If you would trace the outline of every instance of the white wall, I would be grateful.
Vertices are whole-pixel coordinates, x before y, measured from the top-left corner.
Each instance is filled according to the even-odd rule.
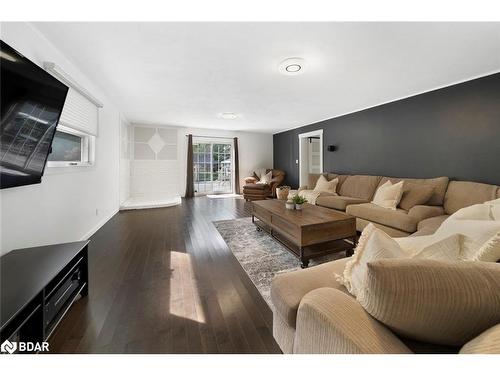
[[[239,165],[240,187],[242,189],[244,182],[244,178],[252,175],[253,171],[260,168],[273,168],[273,138],[272,134],[243,132],[216,130],[189,128],[183,128],[178,132],[179,140],[179,146],[182,175],[180,193],[183,197],[185,192],[187,163],[187,139],[186,134],[193,134],[193,136],[207,136],[238,137]]]
[[[179,164],[178,127],[155,126],[149,126],[134,124],[131,132],[132,138],[132,145],[130,173],[130,193],[131,197],[147,197],[150,199],[170,198],[179,196],[179,189],[182,172]],[[158,135],[163,141],[170,152],[166,154],[156,154],[148,147],[146,147],[150,152],[144,154],[140,152],[136,152],[135,145],[143,148],[145,139],[136,136],[137,131],[141,133],[145,132]],[[150,134],[146,134],[146,138],[150,139]]]
[[[53,61],[95,96],[103,102],[104,106],[99,112],[99,134],[96,140],[96,161],[94,166],[67,170],[63,168],[46,170],[41,184],[5,189],[0,191],[1,219],[0,226],[1,230],[0,253],[5,253],[13,249],[54,243],[80,240],[90,234],[117,212],[119,204],[119,137],[120,115],[117,109],[100,89],[91,82],[46,39],[29,23],[1,23],[1,38],[7,43],[38,65],[42,65],[43,61]]]
[[[120,158],[119,163],[120,167],[119,174],[119,182],[120,196],[119,203],[121,204],[127,200],[130,196],[130,186],[131,180],[130,169],[131,159],[131,146],[132,148],[131,139],[131,127],[127,120],[121,117],[120,122]]]
[[[164,191],[176,195],[184,196],[185,192],[187,163],[187,139],[186,134],[191,134],[201,136],[238,137],[240,180],[240,188],[244,185],[244,178],[251,175],[254,170],[260,168],[273,168],[273,138],[272,134],[242,132],[166,126],[166,128],[177,129],[178,143],[178,162],[174,165],[169,161],[131,161],[131,196],[147,194],[147,193]],[[174,176],[176,176],[175,187],[173,183],[168,182]],[[149,125],[134,124],[134,126],[147,126]]]

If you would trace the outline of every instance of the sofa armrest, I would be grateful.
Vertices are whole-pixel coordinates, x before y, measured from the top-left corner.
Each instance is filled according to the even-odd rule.
[[[421,221],[432,217],[444,215],[444,208],[440,206],[431,206],[421,205],[417,205],[413,207],[408,211],[408,215],[415,218],[420,222]]]
[[[497,324],[484,332],[464,345],[458,354],[500,354],[500,324]]]
[[[298,192],[299,192],[303,190],[307,190],[308,188],[308,186],[300,186],[297,191]]]
[[[258,180],[254,177],[245,177],[244,180],[245,183],[250,184],[255,184]]]
[[[343,354],[381,353],[385,354],[404,353],[411,353],[410,349],[396,336],[388,329],[369,315],[364,309],[352,296],[333,288],[320,288],[310,292],[303,297],[298,309],[294,347],[294,353]]]

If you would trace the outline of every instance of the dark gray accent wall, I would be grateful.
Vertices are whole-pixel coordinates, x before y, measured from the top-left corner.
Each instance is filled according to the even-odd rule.
[[[364,174],[421,178],[448,176],[453,179],[474,181],[500,185],[500,73],[491,75],[339,117],[320,122],[274,135],[274,168],[286,171],[286,184],[297,187],[299,183],[299,169],[294,160],[299,159],[298,134],[323,128],[324,150],[324,171],[351,174]],[[337,150],[331,153],[326,150],[328,145],[335,145]]]

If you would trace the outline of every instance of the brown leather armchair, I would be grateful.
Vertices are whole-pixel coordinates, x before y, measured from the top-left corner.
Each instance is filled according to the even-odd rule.
[[[244,178],[245,184],[243,190],[245,199],[250,200],[257,198],[252,195],[264,195],[258,197],[262,199],[268,196],[272,197],[276,197],[276,187],[281,185],[285,177],[285,172],[281,170],[275,169],[266,169],[266,173],[272,170],[272,179],[270,183],[265,185],[257,184],[259,180],[259,175],[258,177],[254,171],[253,176]],[[256,190],[261,191],[258,194]],[[247,194],[244,194],[246,190]]]

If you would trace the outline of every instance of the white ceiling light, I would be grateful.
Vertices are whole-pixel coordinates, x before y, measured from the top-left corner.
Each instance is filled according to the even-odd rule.
[[[288,75],[295,75],[303,73],[305,66],[305,60],[301,58],[295,57],[293,58],[288,58],[284,60],[279,64],[278,69],[281,73]]]
[[[224,112],[219,114],[219,117],[223,119],[235,119],[239,117],[240,117],[237,113],[231,112]]]

